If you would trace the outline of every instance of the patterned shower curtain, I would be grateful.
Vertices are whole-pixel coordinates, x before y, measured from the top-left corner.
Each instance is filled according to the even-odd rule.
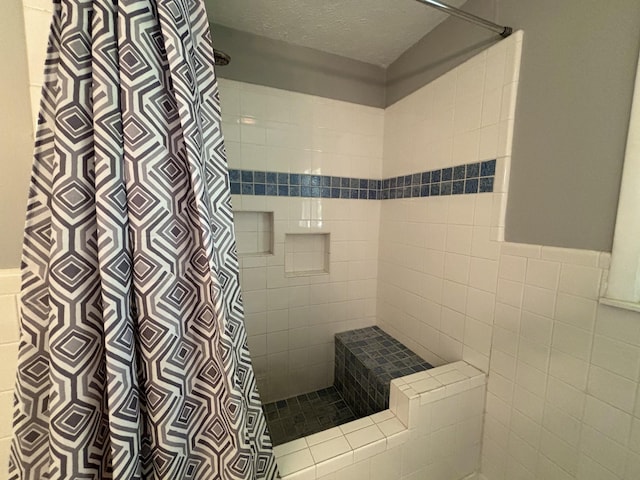
[[[21,332],[10,465],[11,479],[270,479],[278,476],[246,344],[227,170],[220,121],[219,101],[208,23],[202,0],[54,0],[54,15],[50,34],[24,238]]]

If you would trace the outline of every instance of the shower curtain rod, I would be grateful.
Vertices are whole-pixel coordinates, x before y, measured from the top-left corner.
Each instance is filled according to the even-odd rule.
[[[512,34],[513,30],[511,27],[499,25],[482,18],[453,7],[438,0],[415,0],[424,4],[444,12],[450,15],[452,15],[497,33],[504,38],[505,38]]]

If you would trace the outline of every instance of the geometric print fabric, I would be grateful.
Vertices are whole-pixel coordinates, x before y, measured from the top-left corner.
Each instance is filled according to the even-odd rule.
[[[207,16],[201,0],[55,0],[49,40],[27,212],[22,265],[21,331],[9,471],[11,479],[274,479],[278,474],[246,344],[224,141],[220,128],[219,98]]]

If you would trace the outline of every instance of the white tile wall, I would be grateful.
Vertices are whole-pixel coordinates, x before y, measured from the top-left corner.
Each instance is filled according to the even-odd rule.
[[[488,409],[483,450],[482,471],[489,480],[514,478],[508,466],[516,464],[523,478],[603,478],[630,479],[637,475],[638,463],[632,431],[639,415],[637,394],[639,385],[638,357],[640,345],[637,333],[640,315],[597,305],[601,280],[606,272],[600,265],[608,265],[607,254],[543,247],[504,244],[500,261],[500,271],[512,279],[512,284],[502,284],[513,291],[518,285],[525,293],[511,309],[502,309],[511,318],[502,322],[511,329],[508,335],[496,322],[489,375],[489,404],[494,397],[500,409]],[[504,390],[492,388],[492,378],[506,373],[498,358],[512,358],[516,365],[515,373]],[[512,450],[513,438],[526,444],[519,449]],[[526,418],[527,434],[523,433],[522,418]],[[522,447],[531,453],[522,457]]]
[[[437,365],[462,358],[485,370],[488,364],[491,339],[491,330],[494,320],[496,296],[500,296],[499,264],[498,259],[499,244],[489,240],[487,216],[481,214],[480,209],[489,209],[491,204],[484,200],[492,194],[480,195],[406,199],[382,202],[380,238],[378,297],[378,323],[428,360]],[[461,209],[470,209],[478,215],[469,216],[470,225],[451,225],[445,212],[455,212]],[[439,210],[441,217],[430,221],[430,209]]]
[[[523,33],[517,31],[514,35],[484,51],[408,96],[400,100],[385,110],[383,173],[384,178],[456,165],[497,158],[498,164],[492,201],[481,214],[488,216],[491,239],[503,240],[504,221],[513,129]],[[464,210],[472,216],[474,210]],[[465,246],[456,244],[453,248]]]
[[[381,178],[384,113],[382,109],[255,85],[223,79],[219,79],[223,116],[223,127],[230,168],[318,174],[367,178]]]
[[[385,177],[497,158],[495,192],[486,194],[395,200],[382,203],[379,250],[378,323],[428,360],[437,365],[462,358],[486,371],[489,365],[493,324],[496,313],[496,297],[507,304],[519,304],[522,298],[536,311],[546,312],[555,306],[543,288],[562,281],[550,262],[541,262],[529,271],[531,282],[526,291],[514,283],[525,272],[515,259],[500,269],[499,257],[500,245],[493,240],[502,240],[510,158],[509,138],[514,116],[522,36],[521,32],[497,44],[388,108],[385,113],[385,127],[383,173]]]
[[[334,363],[333,336],[337,332],[374,324],[377,268],[377,250],[379,201],[323,199],[318,209],[318,199],[239,196],[232,199],[235,210],[269,211],[274,213],[274,255],[241,257],[240,264],[247,333],[254,368],[263,401],[267,402],[326,387],[332,384]],[[328,273],[308,275],[292,274],[285,269],[285,234],[329,234]]]
[[[274,255],[241,258],[241,275],[250,349],[262,398],[267,402],[330,386],[333,381],[333,335],[337,332],[374,324],[380,207],[379,201],[246,196],[238,195],[233,198],[234,210],[273,211],[274,227]],[[221,79],[219,83],[223,114],[223,127],[230,168],[371,178],[381,178],[384,113],[381,109]],[[312,245],[302,246],[306,234],[318,234],[325,252],[321,257],[310,255],[320,251]],[[328,273],[312,275],[292,275],[308,270]]]
[[[19,338],[18,319],[18,294],[20,286],[20,276],[18,270],[0,270],[0,333],[0,381],[0,412],[4,412],[0,417],[0,467],[0,479],[6,479],[6,467],[8,460],[11,432],[11,423],[13,407],[13,391],[15,379],[17,354]]]

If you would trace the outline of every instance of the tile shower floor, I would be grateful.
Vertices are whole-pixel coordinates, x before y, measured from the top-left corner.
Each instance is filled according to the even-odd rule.
[[[338,391],[333,386],[324,389],[283,400],[263,405],[272,441],[274,446],[278,445],[352,421],[357,418]]]

